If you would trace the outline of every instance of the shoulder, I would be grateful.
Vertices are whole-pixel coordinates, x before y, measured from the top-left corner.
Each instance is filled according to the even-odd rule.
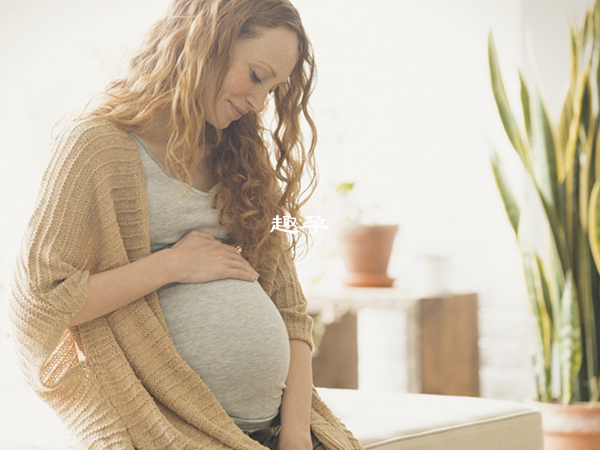
[[[62,124],[57,140],[61,139],[71,141],[76,141],[97,147],[108,146],[124,142],[130,143],[132,141],[127,132],[109,120],[93,117],[82,118],[70,120]]]
[[[52,142],[50,160],[43,178],[43,183],[47,185],[52,184],[63,186],[69,190],[96,187],[100,184],[108,189],[116,183],[132,183],[138,181],[141,164],[136,144],[127,132],[106,119],[90,118],[85,118],[62,123],[56,136]]]
[[[57,136],[53,142],[53,151],[67,152],[73,155],[84,156],[82,153],[89,157],[99,157],[103,156],[108,157],[110,153],[114,158],[120,154],[126,155],[126,154],[136,150],[135,144],[127,132],[112,122],[106,119],[91,117],[85,117],[63,123]]]

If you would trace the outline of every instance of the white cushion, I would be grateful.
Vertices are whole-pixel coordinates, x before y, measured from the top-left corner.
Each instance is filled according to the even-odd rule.
[[[375,392],[360,390],[317,388],[324,401],[367,449],[406,450],[442,449],[447,450],[513,450],[518,449],[543,450],[543,443],[540,413],[520,403],[469,397],[445,396],[391,392]]]

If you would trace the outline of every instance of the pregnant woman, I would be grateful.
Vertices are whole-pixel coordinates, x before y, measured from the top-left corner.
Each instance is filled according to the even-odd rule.
[[[311,383],[312,324],[293,263],[299,236],[307,237],[300,212],[300,180],[307,167],[314,192],[316,130],[307,109],[315,72],[311,46],[295,8],[286,0],[174,0],[163,18],[150,29],[140,49],[132,57],[126,74],[116,78],[78,114],[65,122],[53,145],[51,158],[14,267],[9,310],[19,363],[28,384],[56,413],[82,444],[89,449],[363,449],[358,441],[325,405]],[[295,217],[299,235],[271,231],[272,221],[277,215]],[[263,110],[271,103],[273,130],[265,128]],[[312,135],[304,148],[300,121],[303,116]]]

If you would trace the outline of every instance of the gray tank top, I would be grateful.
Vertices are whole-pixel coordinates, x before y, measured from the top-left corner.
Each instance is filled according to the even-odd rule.
[[[290,363],[289,338],[281,315],[259,283],[229,278],[194,284],[171,283],[157,290],[159,302],[175,346],[182,357],[201,378],[237,425],[244,431],[252,431],[269,426],[278,413]],[[130,132],[139,149],[145,178],[149,204],[151,247],[152,253],[173,245],[190,230],[210,233],[224,243],[228,229],[218,223],[219,211],[211,207],[217,187],[206,193],[194,188],[177,204],[186,185],[173,177],[154,158],[135,134]]]

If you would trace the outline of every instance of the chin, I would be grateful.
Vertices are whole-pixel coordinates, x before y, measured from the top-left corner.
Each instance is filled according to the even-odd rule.
[[[216,129],[222,130],[228,128],[231,124],[234,121],[222,121],[216,122],[213,120],[208,120],[208,119],[205,121]]]
[[[209,124],[216,129],[222,130],[228,128],[232,121],[229,118],[221,116],[217,113],[215,118],[215,113],[209,115],[205,115],[205,122]]]
[[[233,119],[226,115],[225,116],[217,119],[217,124],[216,128],[223,130],[231,126],[236,120]]]

